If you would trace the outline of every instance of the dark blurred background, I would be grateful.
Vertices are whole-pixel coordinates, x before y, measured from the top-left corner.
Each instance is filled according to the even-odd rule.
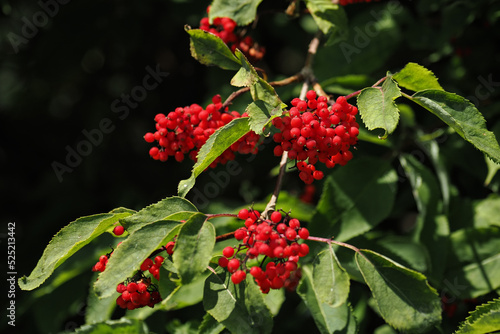
[[[184,31],[185,23],[197,28],[209,1],[167,0],[132,1],[18,1],[0,1],[0,111],[1,219],[4,238],[8,222],[16,222],[16,268],[19,277],[30,273],[51,237],[63,226],[81,216],[109,211],[120,206],[138,209],[176,193],[178,181],[189,176],[192,161],[161,163],[150,158],[148,152],[150,145],[141,138],[146,132],[154,130],[154,114],[194,103],[205,106],[214,94],[220,93],[224,100],[235,88],[229,85],[232,72],[202,66],[190,56],[188,35]],[[400,11],[387,12],[388,1],[372,4],[373,11],[388,13],[377,20],[377,34],[368,45],[348,59],[338,46],[322,49],[318,55],[315,69],[320,81],[351,74],[360,75],[359,87],[345,86],[337,82],[330,84],[328,92],[339,94],[371,85],[388,70],[395,72],[410,61],[418,62],[434,71],[445,89],[469,97],[486,117],[490,128],[499,120],[500,58],[499,1],[428,1],[398,1]],[[280,12],[287,8],[288,1],[264,1],[259,8],[261,16],[251,35],[268,50],[263,61],[257,65],[267,70],[270,80],[277,80],[296,73],[302,67],[308,43],[316,29],[311,19],[290,19]],[[219,201],[229,206],[259,200],[271,191],[272,183],[266,173],[279,162],[267,148],[255,162],[240,160],[245,172],[220,193]],[[72,169],[56,173],[54,162],[65,165],[69,150],[75,150],[86,139],[85,134],[99,128],[103,119],[108,119],[108,133],[104,133]],[[154,89],[147,90],[143,100],[128,107],[128,116],[112,106],[125,106],[124,96],[139,92],[145,77],[156,70],[166,74]],[[377,17],[359,5],[346,7],[351,24],[351,42],[358,31]],[[18,320],[36,318],[28,300],[29,293],[19,291]],[[278,89],[284,101],[292,96],[292,89]],[[233,107],[242,109],[249,98],[243,96]],[[64,317],[49,330],[64,330]],[[300,194],[299,184],[289,186]],[[49,298],[43,303],[54,303]],[[480,97],[477,90],[482,85]]]

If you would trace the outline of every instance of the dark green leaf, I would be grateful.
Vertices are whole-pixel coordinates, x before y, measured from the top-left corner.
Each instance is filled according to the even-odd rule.
[[[463,299],[468,298],[475,298],[494,290],[500,288],[500,254],[498,251],[500,248],[500,228],[493,226],[486,228],[471,228],[458,230],[451,234],[451,243],[452,249],[449,254],[448,260],[449,270],[445,275],[444,286],[447,294]]]
[[[227,271],[219,268],[216,273],[212,273],[208,278],[205,283],[203,302],[205,310],[219,322],[221,322],[230,332],[237,333],[260,334],[271,333],[272,329],[272,317],[264,302],[262,294],[251,278],[235,286],[230,280]]]
[[[219,322],[208,313],[206,313],[200,326],[198,330],[200,334],[217,334],[223,331],[225,327],[224,326],[223,324]]]
[[[182,220],[198,211],[192,203],[182,197],[172,196],[164,199],[154,204],[147,206],[135,214],[128,217],[120,221],[130,234],[131,233],[148,224],[160,220]]]
[[[339,168],[326,179],[316,212],[309,228],[312,235],[328,237],[332,236],[339,241],[344,241],[368,231],[385,219],[391,212],[395,197],[396,191],[397,174],[388,162],[380,159],[370,158],[353,159],[346,167]]]
[[[206,216],[200,213],[192,217],[182,225],[176,240],[175,249],[173,256],[173,260],[183,284],[187,284],[206,270],[212,256],[212,252],[215,244],[215,229],[211,223],[206,220]]]
[[[381,87],[371,87],[363,89],[357,98],[357,102],[360,114],[363,121],[368,129],[371,130],[378,128],[384,129],[385,133],[384,138],[395,130],[399,120],[399,111],[394,100],[401,96],[400,89],[392,78],[388,77],[384,82]]]
[[[214,0],[211,5],[209,14],[209,18],[212,20],[217,17],[229,17],[236,21],[239,26],[243,26],[247,25],[255,20],[257,9],[262,0]]]
[[[303,275],[297,289],[298,294],[302,298],[309,309],[319,331],[323,334],[338,333],[353,334],[357,332],[357,325],[351,307],[347,302],[336,307],[334,307],[326,303],[321,302],[319,294],[314,288],[312,274],[310,267],[302,267]]]
[[[143,321],[134,319],[129,319],[123,318],[119,320],[110,320],[103,322],[89,325],[85,325],[77,329],[74,333],[83,334],[104,334],[127,333],[142,334],[146,334],[150,333],[148,327]]]
[[[343,8],[337,4],[333,4],[333,2],[328,0],[307,0],[306,5],[319,28],[328,38],[326,45],[332,45],[346,37],[347,31],[347,17]]]
[[[22,290],[31,290],[36,288],[42,284],[54,271],[59,266],[71,256],[100,235],[104,233],[115,223],[120,219],[131,215],[127,212],[114,214],[110,213],[82,217],[70,223],[59,231],[52,239],[45,249],[41,257],[29,277],[24,276],[19,279],[19,285]]]
[[[428,250],[423,245],[418,242],[413,240],[409,237],[396,235],[388,235],[376,240],[377,244],[384,250],[388,252],[381,252],[396,260],[409,266],[413,269],[422,272],[427,270],[429,265],[428,266],[429,257]],[[442,263],[443,268],[446,263]]]
[[[405,88],[415,91],[419,91],[429,89],[439,90],[443,90],[434,74],[429,70],[419,64],[409,62],[403,69],[397,73],[392,76],[397,81],[399,85]]]
[[[95,284],[95,291],[99,297],[104,298],[116,291],[116,286],[127,278],[132,276],[146,258],[150,256],[153,251],[165,245],[170,231],[181,223],[177,221],[165,220],[146,225],[130,234],[114,251],[110,257],[106,266],[106,270],[100,274],[98,279]]]
[[[482,115],[471,102],[460,96],[450,93],[438,90],[424,90],[416,93],[410,98],[415,102],[434,114],[456,131],[459,135],[472,144],[498,164],[500,164],[500,147],[494,134],[486,129],[486,122]]]
[[[215,131],[201,148],[197,157],[197,161],[193,167],[191,176],[189,179],[183,180],[179,183],[178,188],[179,196],[184,197],[195,184],[196,177],[202,173],[212,162],[234,143],[250,131],[250,129],[247,116],[241,118],[233,119],[231,122],[220,128]]]
[[[116,300],[117,296],[113,295],[102,299],[98,298],[94,291],[93,283],[91,284],[89,294],[87,299],[87,303],[85,311],[85,323],[90,324],[103,322],[111,319],[112,314],[116,307]]]
[[[369,250],[362,250],[356,253],[356,260],[359,268],[377,304],[378,309],[385,321],[397,330],[411,332],[424,331],[429,329],[438,324],[441,320],[441,305],[439,297],[435,289],[429,286],[425,276],[419,273],[404,267],[393,261],[381,255]]]
[[[190,36],[190,43],[191,55],[202,64],[209,66],[217,66],[223,69],[230,70],[236,70],[240,69],[241,65],[239,61],[225,43],[219,37],[215,35],[200,29],[193,29],[185,28]]]
[[[465,321],[461,323],[459,330],[456,331],[455,334],[473,334],[492,333],[500,330],[500,299],[498,298],[485,304],[479,305],[470,315]]]
[[[320,303],[327,303],[333,307],[337,307],[346,303],[349,293],[350,279],[348,274],[340,264],[331,245],[331,243],[326,250],[318,254],[314,263],[313,270],[313,285],[314,289],[317,294]]]

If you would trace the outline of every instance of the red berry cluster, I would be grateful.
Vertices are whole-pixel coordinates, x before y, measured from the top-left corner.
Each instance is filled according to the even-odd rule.
[[[378,0],[340,0],[339,3],[339,4],[343,6],[356,3],[360,3],[364,2],[368,3],[374,1],[380,1]]]
[[[222,104],[220,95],[217,95],[212,98],[212,102],[204,109],[200,106],[196,104],[182,108],[180,107],[171,112],[166,115],[160,113],[155,116],[156,126],[156,132],[152,133],[146,133],[144,137],[145,141],[149,143],[158,142],[158,146],[152,147],[149,152],[150,156],[155,160],[166,161],[172,156],[179,162],[183,161],[186,154],[195,162],[199,150],[206,141],[216,130],[234,120],[232,119],[249,116],[245,113],[242,115],[235,111],[231,112],[221,112]],[[211,167],[215,167],[218,163],[225,164],[226,162],[235,158],[235,152],[246,154],[251,153],[256,154],[258,150],[257,143],[260,137],[255,132],[251,131],[236,142],[212,163]]]
[[[155,284],[152,284],[150,279],[143,276],[142,273],[138,273],[137,275],[125,283],[118,284],[116,291],[121,294],[116,300],[117,305],[124,309],[128,309],[131,310],[145,306],[154,307],[155,304],[159,303],[162,299]]]
[[[355,117],[358,111],[356,107],[349,104],[344,96],[338,97],[333,105],[329,107],[327,98],[323,96],[318,97],[313,90],[307,92],[305,100],[296,98],[291,101],[292,107],[284,117],[273,119],[273,124],[279,131],[273,135],[274,141],[280,144],[273,149],[276,156],[281,156],[284,151],[288,151],[288,157],[292,160],[297,160],[297,167],[300,172],[299,176],[304,183],[310,184],[315,180],[320,180],[324,176],[322,171],[316,170],[315,165],[318,161],[324,163],[327,168],[332,168],[337,164],[344,166],[353,156],[349,150],[350,146],[356,144],[359,131],[359,127]]]
[[[256,62],[263,58],[265,52],[265,48],[261,47],[249,36],[244,37],[236,31],[237,23],[229,17],[220,17],[214,18],[211,25],[208,18],[205,17],[200,20],[200,29],[211,33],[221,38],[233,52],[238,48],[252,62]],[[209,8],[207,8],[207,13],[209,12]]]
[[[229,246],[223,249],[223,255],[218,262],[220,266],[226,268],[232,274],[231,279],[234,284],[238,284],[245,280],[247,273],[251,274],[263,293],[267,293],[272,289],[279,289],[283,287],[292,290],[296,287],[301,275],[297,265],[299,258],[309,254],[309,247],[306,243],[299,244],[298,239],[306,240],[309,236],[308,230],[300,225],[299,220],[291,218],[286,214],[284,218],[278,210],[272,213],[270,219],[261,219],[259,211],[243,209],[238,212],[238,218],[245,220],[245,226],[236,230],[234,236],[241,242],[237,249]],[[258,259],[263,258],[259,265],[249,268],[247,260]],[[242,250],[246,252],[240,254]]]
[[[165,258],[159,255],[155,257],[154,261],[150,258],[145,259],[141,265],[140,267],[141,271],[149,271],[158,281],[160,277],[159,272],[161,266]]]
[[[112,253],[112,252],[105,255],[101,255],[98,262],[92,267],[92,271],[95,272],[100,271],[98,272],[102,272],[105,270],[108,260]]]

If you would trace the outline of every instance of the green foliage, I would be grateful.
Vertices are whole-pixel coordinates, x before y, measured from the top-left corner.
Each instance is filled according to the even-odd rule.
[[[431,71],[420,65],[415,63],[408,63],[402,70],[393,75],[393,79],[396,80],[399,85],[407,89],[415,91],[419,91],[429,89],[439,90],[443,90],[434,74]]]
[[[211,5],[209,14],[209,18],[213,20],[213,18],[220,17],[230,17],[240,25],[242,26],[247,25],[254,21],[256,16],[257,8],[262,1],[263,0],[214,0]]]
[[[427,330],[438,324],[441,319],[441,305],[436,290],[429,286],[425,276],[419,273],[406,268],[391,260],[374,252],[367,250],[362,250],[356,253],[356,260],[359,268],[363,276],[375,299],[378,310],[387,323],[398,330],[408,332],[417,332],[420,330]]]
[[[129,333],[146,334],[150,333],[147,326],[144,322],[138,320],[123,318],[119,320],[110,320],[100,323],[89,325],[83,326],[75,331],[75,333],[90,334],[100,334],[125,333]]]
[[[454,334],[478,333],[476,334],[485,333],[491,333],[500,330],[500,300],[498,298],[485,304],[478,306],[471,314],[461,325],[458,331]]]
[[[307,8],[310,12],[319,29],[327,38],[326,45],[333,45],[346,37],[347,19],[343,8],[339,5],[327,0],[307,0],[306,3]]]

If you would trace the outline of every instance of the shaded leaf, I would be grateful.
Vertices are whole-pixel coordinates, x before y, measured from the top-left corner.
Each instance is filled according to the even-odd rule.
[[[208,313],[207,312],[203,318],[203,320],[198,329],[199,334],[217,334],[223,331],[225,327],[224,326],[223,324],[219,322],[213,317]]]
[[[415,93],[411,98],[412,100],[431,112],[438,117],[457,132],[460,136],[472,144],[498,164],[500,164],[500,147],[496,138],[493,132],[487,130],[486,126],[486,122],[482,115],[472,103],[464,98],[458,95],[438,90],[425,90]]]
[[[183,284],[189,283],[195,278],[206,270],[212,256],[212,252],[215,244],[215,229],[210,222],[206,221],[206,216],[200,213],[192,217],[182,225],[177,237],[173,256],[173,260]]]
[[[385,321],[397,330],[412,332],[424,331],[431,328],[436,325],[441,321],[441,305],[439,297],[435,289],[429,286],[425,276],[419,273],[404,267],[395,262],[390,259],[369,250],[360,250],[356,255],[356,262],[376,302],[378,310]]]
[[[120,219],[129,216],[129,212],[115,214],[111,213],[93,215],[79,218],[63,228],[54,236],[45,249],[36,266],[28,277],[24,276],[19,279],[19,285],[22,290],[31,290],[36,288],[42,284],[54,271],[59,266],[70,257],[83,247],[99,236],[104,233],[116,222]]]
[[[212,273],[205,282],[203,305],[205,310],[218,321],[222,323],[230,332],[237,333],[251,333],[260,334],[271,333],[272,329],[272,317],[263,300],[262,294],[251,278],[247,278],[245,282],[235,285],[229,280],[229,273],[223,269],[218,269],[216,273]]]
[[[110,320],[103,322],[89,325],[85,325],[77,329],[76,329],[75,333],[84,334],[106,334],[123,333],[146,334],[150,333],[148,328],[146,324],[142,321],[134,319],[129,319],[123,318],[119,320]]]
[[[343,8],[339,5],[327,0],[307,0],[306,5],[318,27],[327,37],[326,45],[332,45],[346,37],[347,33],[347,17]]]
[[[353,334],[357,332],[357,325],[351,307],[346,303],[334,307],[326,303],[321,302],[319,294],[315,289],[313,283],[312,273],[310,267],[302,267],[303,275],[297,289],[297,292],[309,309],[318,329],[322,334],[339,333]]]

